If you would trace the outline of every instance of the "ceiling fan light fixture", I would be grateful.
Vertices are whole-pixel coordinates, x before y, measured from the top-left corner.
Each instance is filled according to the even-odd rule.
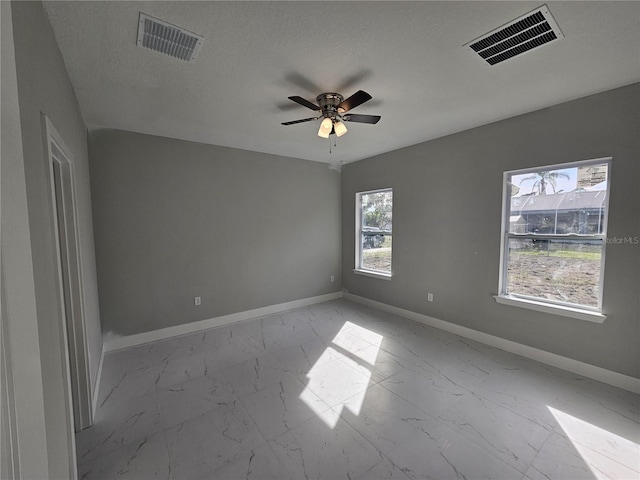
[[[339,137],[343,136],[348,131],[347,128],[343,122],[338,121],[334,124],[334,128],[336,136]]]
[[[331,135],[335,135],[334,140],[335,145],[335,138],[343,136],[348,130],[344,122],[350,122],[370,124],[374,124],[378,122],[381,117],[376,115],[354,114],[348,113],[354,108],[372,99],[370,94],[361,90],[355,93],[346,99],[341,94],[333,92],[322,93],[316,97],[317,105],[299,96],[290,96],[289,99],[301,105],[314,111],[319,112],[319,116],[284,122],[281,125],[290,125],[312,121],[321,120],[321,123],[317,133],[318,137],[330,139]]]
[[[330,135],[333,127],[333,123],[330,117],[325,117],[321,123],[318,132],[318,136],[322,137],[323,138],[329,138]]]

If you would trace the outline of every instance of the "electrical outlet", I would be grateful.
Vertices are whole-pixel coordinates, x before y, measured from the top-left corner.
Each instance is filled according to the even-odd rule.
[[[433,295],[432,293],[428,293],[428,294],[427,298],[429,302],[433,302]]]
[[[331,275],[330,278],[330,282],[333,283],[335,279],[334,275]]]
[[[196,296],[194,299],[194,303],[196,307],[197,306],[201,305],[201,298],[200,296]]]

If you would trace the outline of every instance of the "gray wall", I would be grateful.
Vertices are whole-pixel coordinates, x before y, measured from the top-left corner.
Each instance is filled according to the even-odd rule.
[[[492,297],[498,290],[502,179],[502,171],[536,166],[613,156],[608,237],[640,236],[640,117],[640,83],[628,86],[392,152],[348,165],[342,170],[343,254],[344,286],[349,292],[628,375],[640,378],[640,245],[607,245],[603,305],[608,318],[603,325],[497,304]],[[391,282],[353,274],[355,233],[354,228],[355,192],[393,186],[394,202],[393,277]],[[434,292],[435,302],[426,302],[427,292]]]
[[[90,357],[91,381],[95,382],[102,345],[98,303],[89,182],[86,130],[72,86],[50,25],[40,2],[13,2],[12,7],[17,79],[29,220],[33,258],[33,271],[44,387],[49,465],[52,478],[69,478],[69,474],[63,433],[66,428],[65,407],[64,356],[59,330],[62,319],[58,318],[59,304],[54,251],[53,221],[49,185],[49,169],[43,148],[43,134],[40,113],[46,114],[71,150],[75,165],[80,246],[84,285],[84,300]]]
[[[14,22],[16,61],[29,207],[33,242],[35,269],[39,304],[38,309],[48,315],[57,295],[53,286],[53,234],[48,182],[48,166],[45,160],[42,139],[41,113],[47,115],[70,149],[75,167],[79,235],[82,267],[84,304],[90,357],[92,385],[95,382],[102,345],[99,311],[89,175],[87,132],[72,86],[50,25],[40,2],[14,2]]]
[[[50,478],[47,451],[47,437],[41,433],[46,431],[44,395],[35,294],[22,143],[12,21],[12,3],[0,1],[1,91],[0,174],[1,236],[0,297],[1,301],[0,344],[0,431],[0,478]]]
[[[101,316],[105,339],[148,331],[341,290],[341,269],[340,173],[320,163],[115,130],[100,129],[89,133],[91,175]],[[202,306],[194,306],[194,296],[202,296]],[[330,275],[335,275],[335,283],[330,283]]]

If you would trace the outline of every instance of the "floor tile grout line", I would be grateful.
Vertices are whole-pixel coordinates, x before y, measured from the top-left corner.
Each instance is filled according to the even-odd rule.
[[[288,470],[286,466],[283,463],[279,456],[273,448],[272,441],[276,438],[289,432],[318,417],[323,413],[324,413],[332,408],[328,407],[325,411],[315,414],[309,418],[301,422],[292,428],[286,431],[281,433],[270,439],[268,439],[260,427],[258,423],[242,401],[241,397],[235,391],[238,400],[241,404],[264,440],[266,444],[282,466],[286,470]],[[295,380],[304,385],[304,383],[300,381],[294,376],[292,376]],[[253,392],[258,394],[259,392]]]
[[[503,405],[491,399],[484,396],[481,391],[468,390],[468,392],[475,396],[482,397],[483,400],[489,402],[494,405],[500,408],[503,408],[518,416],[535,424],[542,428],[551,432],[556,431],[553,427],[549,429],[549,425],[541,423],[535,419],[526,416],[510,407],[506,405]]]

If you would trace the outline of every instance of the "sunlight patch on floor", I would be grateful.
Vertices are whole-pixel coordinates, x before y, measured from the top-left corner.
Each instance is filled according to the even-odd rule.
[[[354,415],[359,416],[371,375],[371,369],[374,365],[384,336],[351,322],[346,322],[332,341],[332,346],[328,347],[318,359],[307,375],[308,380],[306,388],[300,395],[300,399],[319,415],[322,420],[331,428],[335,427],[342,411],[346,406]],[[322,412],[317,411],[316,403],[309,399],[315,394],[328,405],[335,405],[332,409]]]
[[[619,435],[564,412],[548,406],[549,410],[563,430],[565,434],[590,470],[596,479],[628,478],[630,470],[635,472],[634,478],[640,478],[640,445]]]

